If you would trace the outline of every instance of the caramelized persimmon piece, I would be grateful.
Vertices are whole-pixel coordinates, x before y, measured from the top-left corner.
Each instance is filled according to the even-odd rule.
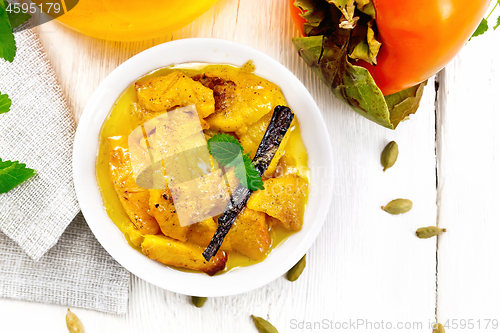
[[[266,214],[247,208],[245,208],[237,217],[226,238],[228,238],[231,245],[232,249],[254,260],[261,260],[265,258],[271,245],[271,238],[268,231],[268,226],[266,222]]]
[[[210,218],[205,220],[198,223],[193,224],[189,226],[189,230],[187,236],[187,241],[202,247],[207,247],[211,240],[214,235],[217,228],[217,222],[212,218]],[[221,249],[225,251],[231,251],[233,250],[229,241],[228,236],[222,243]]]
[[[172,195],[171,194],[169,189],[165,190],[150,190],[150,194],[149,205],[151,214],[155,217],[161,229],[161,231],[164,235],[175,239],[184,242],[186,241],[186,236],[190,226],[181,226],[180,222],[178,218]]]
[[[268,179],[264,181],[265,190],[254,191],[247,204],[248,208],[265,213],[279,220],[284,228],[291,230],[301,230],[303,223],[303,218],[307,196],[308,182],[299,176],[291,175],[281,177]]]
[[[162,235],[146,235],[141,245],[143,253],[151,259],[157,260],[163,264],[205,272],[209,275],[213,275],[219,271],[224,269],[227,261],[227,253],[221,250],[217,255],[211,258],[210,262],[207,262],[202,255],[204,248],[191,243],[181,242]]]
[[[180,71],[176,71],[166,76],[160,76],[136,83],[135,86],[139,102],[144,108],[157,112],[162,111],[169,110],[176,107],[181,107],[195,104],[200,119],[205,118],[214,113],[214,108],[215,102],[212,90],[193,80]]]
[[[143,235],[150,234],[155,234],[159,232],[159,226],[154,217],[149,214],[149,191],[145,189],[138,187],[133,177],[133,173],[128,148],[128,138],[125,136],[117,136],[108,138],[110,153],[109,165],[110,177],[114,185],[115,190],[125,211],[134,225]]]
[[[238,215],[229,232],[226,236],[222,244],[221,249],[225,251],[235,251],[255,260],[260,260],[264,259],[271,245],[271,239],[268,230],[268,226],[266,220],[266,214],[246,208]],[[212,218],[207,220],[191,225],[187,236],[189,242],[196,244],[202,247],[208,246],[217,228],[217,224]]]
[[[225,132],[235,132],[239,136],[245,133],[250,125],[256,122],[265,115],[273,110],[275,106],[285,103],[280,90],[275,84],[249,73],[241,72],[237,76],[229,75],[222,70],[216,70],[205,73],[203,76],[213,80],[199,80],[203,83],[213,89],[216,96],[216,102],[215,113],[211,114],[206,120],[210,124],[210,128]]]

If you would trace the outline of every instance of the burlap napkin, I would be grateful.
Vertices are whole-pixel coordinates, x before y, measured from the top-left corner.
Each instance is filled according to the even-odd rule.
[[[0,159],[5,160],[19,161],[38,172],[36,176],[6,194],[0,194],[0,231],[6,235],[0,234],[0,296],[77,306],[117,313],[125,312],[128,296],[129,274],[114,261],[100,246],[90,232],[82,217],[78,217],[61,239],[61,235],[79,211],[72,178],[72,148],[75,130],[75,124],[49,61],[37,36],[31,29],[16,32],[17,54],[13,64],[0,59],[0,93],[8,94],[12,101],[11,111],[0,115]],[[58,241],[58,245],[46,254]]]
[[[128,296],[130,281],[130,273],[124,269],[113,259],[107,253],[96,240],[80,212],[63,234],[56,245],[51,249],[37,262],[28,257],[15,243],[0,232],[0,296],[9,298],[79,307],[112,313],[125,313],[127,309]]]

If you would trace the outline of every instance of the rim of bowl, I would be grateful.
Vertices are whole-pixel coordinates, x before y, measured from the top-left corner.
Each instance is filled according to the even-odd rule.
[[[317,105],[303,84],[286,68],[277,61],[261,52],[239,43],[223,40],[207,38],[189,38],[161,44],[144,51],[127,60],[110,73],[93,94],[83,112],[76,132],[73,153],[73,169],[75,188],[82,212],[90,228],[101,245],[115,260],[132,273],[144,280],[164,289],[183,294],[210,297],[235,295],[253,290],[268,284],[284,274],[306,253],[317,237],[324,223],[331,202],[333,186],[333,157],[330,139],[325,122]],[[95,173],[101,127],[117,99],[137,79],[154,70],[174,64],[194,62],[241,66],[249,60],[253,60],[256,68],[254,73],[280,86],[287,102],[298,118],[301,126],[301,135],[308,152],[311,175],[308,201],[305,212],[303,229],[294,234],[285,242],[276,247],[264,261],[247,267],[237,268],[223,274],[210,277],[202,273],[192,273],[176,270],[148,258],[131,247],[121,232],[109,218],[104,208]]]

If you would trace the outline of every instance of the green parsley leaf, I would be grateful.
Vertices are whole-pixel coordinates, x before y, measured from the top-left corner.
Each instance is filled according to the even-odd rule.
[[[218,134],[208,140],[208,146],[210,154],[221,164],[227,166],[234,166],[237,158],[242,153],[242,147],[238,140],[232,136],[228,134]]]
[[[481,35],[485,33],[488,29],[488,23],[486,19],[484,17],[469,40],[473,38]]]
[[[496,24],[493,28],[495,31],[500,25],[500,15],[497,19],[497,23]]]
[[[0,114],[5,113],[9,111],[12,103],[10,99],[7,94],[1,94],[0,92]]]
[[[7,10],[9,8],[6,8],[7,14],[10,22],[11,28],[14,29],[28,21],[31,17],[31,15],[26,12],[23,12],[23,10],[19,10],[19,12],[15,13],[13,9],[18,7],[21,9],[19,5],[20,4],[11,3],[10,5],[12,10]]]
[[[2,0],[0,0],[0,57],[10,62],[13,62],[16,52],[16,45],[14,37],[7,12],[6,13],[5,7],[6,3]]]
[[[253,191],[265,189],[259,172],[257,171],[248,154],[244,154],[244,150],[239,141],[230,135],[226,134],[217,134],[207,141],[210,154],[213,156],[216,161],[222,165],[229,167],[235,167],[235,175],[240,181],[241,185],[242,185]]]
[[[16,187],[36,174],[35,170],[27,168],[25,164],[22,164],[17,161],[2,161],[0,158],[0,193],[6,193]]]

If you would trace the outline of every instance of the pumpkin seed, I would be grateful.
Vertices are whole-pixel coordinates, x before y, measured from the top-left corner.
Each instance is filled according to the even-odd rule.
[[[306,265],[306,255],[305,255],[288,271],[287,275],[287,279],[292,282],[297,280],[302,273]]]
[[[84,333],[84,329],[82,324],[78,317],[68,308],[68,310],[66,316],[66,324],[69,332],[72,333]]]
[[[260,317],[258,317],[251,315],[252,318],[256,327],[260,333],[279,333],[277,329],[274,326],[264,319]]]
[[[205,303],[207,301],[207,297],[202,297],[192,296],[192,302],[197,308],[201,308]]]
[[[399,198],[391,201],[385,206],[380,207],[385,211],[391,214],[395,215],[405,213],[411,210],[413,204],[411,200],[407,199],[403,199]]]
[[[434,236],[440,235],[442,232],[446,232],[446,229],[433,226],[428,226],[430,227],[424,227],[417,229],[416,233],[417,237],[424,239],[430,238]]]
[[[390,141],[386,146],[382,152],[381,157],[381,163],[384,168],[383,171],[385,172],[387,169],[392,167],[395,163],[397,159],[398,155],[399,152],[397,143],[394,141]]]

